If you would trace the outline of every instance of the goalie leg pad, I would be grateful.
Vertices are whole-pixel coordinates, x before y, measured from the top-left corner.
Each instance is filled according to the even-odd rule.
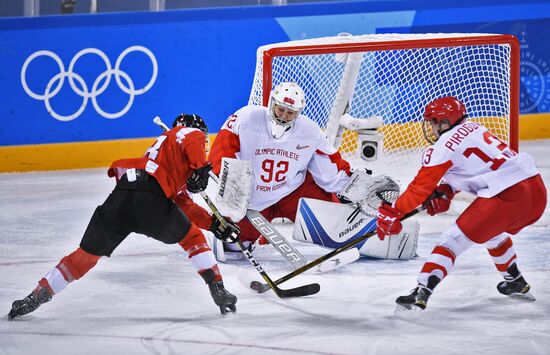
[[[383,259],[408,260],[416,256],[417,246],[418,248],[419,223],[416,221],[407,220],[402,222],[403,228],[399,234],[392,236],[381,241],[379,238],[369,238],[365,244],[359,250],[362,256],[366,256]]]
[[[311,243],[330,248],[338,248],[365,234],[376,230],[376,219],[365,215],[355,206],[312,199],[301,199],[299,205],[293,232],[293,239],[301,241]],[[360,255],[386,259],[409,259],[415,256],[418,244],[419,225],[417,221],[403,221],[404,228],[400,234],[381,241],[377,238],[369,238],[366,242],[358,244]]]
[[[313,199],[304,198],[300,200],[293,231],[293,239],[300,241],[319,245],[330,248],[338,248],[344,245],[348,242],[376,229],[376,219],[366,216],[357,208],[351,205]]]

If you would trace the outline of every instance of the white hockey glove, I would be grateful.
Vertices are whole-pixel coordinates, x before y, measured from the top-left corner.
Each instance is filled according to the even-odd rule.
[[[396,200],[399,195],[400,189],[397,183],[387,175],[375,176],[371,176],[360,170],[356,170],[348,183],[339,194],[359,206],[362,212],[368,216],[373,217],[377,216],[378,209],[383,202],[392,203]]]

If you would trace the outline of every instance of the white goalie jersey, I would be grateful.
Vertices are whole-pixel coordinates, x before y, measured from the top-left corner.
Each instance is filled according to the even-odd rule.
[[[253,177],[249,208],[260,211],[274,204],[295,190],[304,182],[307,172],[311,173],[317,185],[328,192],[340,192],[349,180],[350,168],[348,163],[342,159],[339,153],[327,140],[324,134],[314,122],[305,116],[299,115],[293,127],[280,138],[273,138],[270,132],[270,126],[267,108],[262,106],[245,106],[239,110],[226,121],[217,137],[209,157],[213,164],[214,173],[219,174],[222,157],[236,158],[252,162]]]

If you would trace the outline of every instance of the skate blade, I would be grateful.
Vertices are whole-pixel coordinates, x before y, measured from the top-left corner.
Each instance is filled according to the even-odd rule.
[[[237,310],[236,309],[232,309],[227,307],[220,306],[220,310],[222,317],[226,318],[227,317],[231,317],[236,314]]]
[[[402,318],[416,318],[420,316],[423,312],[423,309],[415,305],[407,305],[397,304],[395,309],[394,312],[395,316]]]
[[[518,300],[522,301],[531,302],[536,301],[536,299],[534,295],[529,291],[525,293],[515,293],[507,296],[509,297]]]

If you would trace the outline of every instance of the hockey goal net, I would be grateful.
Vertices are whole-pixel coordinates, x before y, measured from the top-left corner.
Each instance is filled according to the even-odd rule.
[[[422,112],[426,104],[439,97],[453,95],[464,102],[471,120],[483,123],[501,139],[517,150],[517,133],[519,96],[519,44],[513,36],[488,34],[381,34],[354,36],[344,35],[266,45],[258,48],[256,69],[249,104],[267,105],[271,88],[284,80],[296,82],[305,90],[307,103],[303,113],[318,123],[330,140],[353,166],[368,166],[378,174],[388,174],[396,177],[405,185],[410,181],[420,166],[421,155],[426,146],[421,129]],[[359,120],[378,115],[384,121],[373,137],[379,139],[375,158],[367,159],[362,153],[362,136],[357,131],[343,128],[339,122],[344,112]]]

